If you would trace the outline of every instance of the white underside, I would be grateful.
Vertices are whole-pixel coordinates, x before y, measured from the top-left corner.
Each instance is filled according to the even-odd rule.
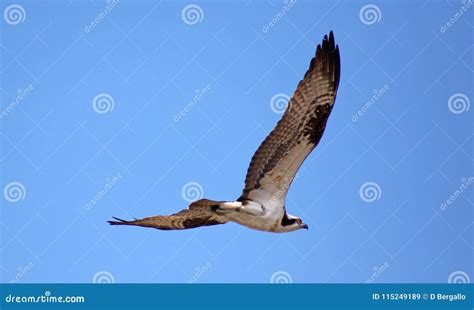
[[[243,205],[241,202],[228,202],[223,204],[228,206],[230,212],[223,214],[226,219],[256,230],[272,232],[288,232],[296,229],[281,225],[281,221],[285,211],[283,206],[276,205],[280,202],[276,200],[270,202],[262,208],[260,204],[255,202],[250,201]],[[236,211],[232,212],[231,209],[232,207],[236,207]]]

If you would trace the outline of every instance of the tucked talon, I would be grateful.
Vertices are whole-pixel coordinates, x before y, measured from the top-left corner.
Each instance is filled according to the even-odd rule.
[[[215,212],[222,215],[231,213],[235,212],[239,212],[240,210],[224,209],[220,208],[216,208]]]

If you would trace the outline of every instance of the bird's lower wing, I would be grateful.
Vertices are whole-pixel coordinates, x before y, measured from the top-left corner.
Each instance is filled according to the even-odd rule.
[[[227,222],[226,220],[214,212],[200,209],[186,209],[174,214],[167,216],[154,216],[141,219],[137,219],[132,221],[127,221],[113,217],[117,221],[107,221],[112,225],[127,225],[147,227],[163,230],[181,230],[194,228],[204,226],[223,224]]]

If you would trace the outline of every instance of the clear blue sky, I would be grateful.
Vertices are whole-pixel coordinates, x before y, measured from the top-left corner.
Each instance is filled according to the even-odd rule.
[[[447,282],[448,278],[473,279],[473,177],[472,102],[472,6],[458,15],[464,1],[383,1],[361,11],[367,2],[252,1],[228,2],[112,2],[96,1],[1,1],[2,13],[12,4],[20,4],[1,19],[1,145],[0,272],[2,282],[87,282],[96,281],[135,282],[271,282],[271,278],[296,282]],[[250,157],[281,116],[271,110],[271,98],[278,94],[291,95],[304,73],[319,41],[332,29],[341,51],[342,74],[337,101],[320,145],[307,160],[288,194],[287,211],[303,218],[311,229],[282,235],[253,231],[233,223],[187,231],[163,231],[132,227],[111,227],[105,222],[113,216],[128,218],[172,213],[186,207],[193,193],[182,194],[183,186],[194,181],[199,194],[211,199],[230,200],[239,197]],[[188,14],[182,14],[184,6],[196,4]]]

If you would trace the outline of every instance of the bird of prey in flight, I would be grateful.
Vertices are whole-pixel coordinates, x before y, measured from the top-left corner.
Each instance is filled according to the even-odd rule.
[[[155,216],[128,221],[115,218],[116,221],[108,221],[112,225],[130,225],[155,228],[162,230],[180,230],[234,222],[256,230],[280,233],[309,228],[301,219],[286,212],[285,203],[287,192],[299,168],[307,157],[318,144],[324,132],[328,118],[334,105],[340,77],[340,59],[338,46],[335,45],[334,36],[331,30],[329,36],[325,35],[321,45],[317,46],[316,52],[303,79],[299,83],[281,119],[276,126],[263,142],[254,155],[249,166],[242,195],[235,201],[217,201],[202,199],[194,202],[186,209],[174,214],[166,216]]]

